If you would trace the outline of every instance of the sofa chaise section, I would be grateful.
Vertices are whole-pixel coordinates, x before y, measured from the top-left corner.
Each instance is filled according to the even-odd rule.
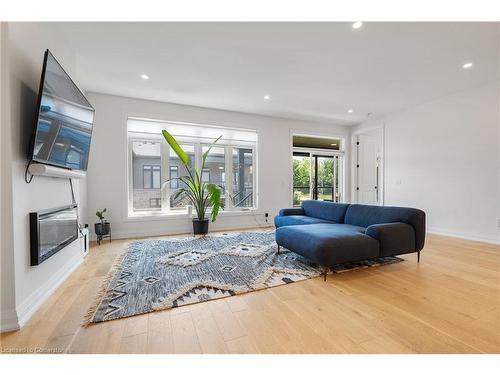
[[[281,246],[307,258],[316,263],[324,266],[328,266],[379,257],[379,241],[363,233],[365,230],[355,230],[352,225],[345,229],[343,224],[317,224],[315,225],[303,225],[280,227],[276,232],[276,242]]]

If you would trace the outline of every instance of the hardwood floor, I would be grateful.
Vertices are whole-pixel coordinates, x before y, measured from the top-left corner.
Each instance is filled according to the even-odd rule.
[[[82,320],[113,260],[124,248],[129,241],[119,240],[93,248],[83,264],[49,299],[22,330],[1,335],[2,349],[23,348],[48,348],[70,353],[500,353],[500,246],[433,235],[429,235],[418,265],[415,254],[402,256],[406,260],[396,264],[332,275],[324,283],[322,277],[228,298],[98,324],[85,328],[81,327]]]

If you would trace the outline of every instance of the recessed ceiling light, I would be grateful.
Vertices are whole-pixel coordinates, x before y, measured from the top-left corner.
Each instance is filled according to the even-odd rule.
[[[353,29],[358,29],[362,27],[363,23],[364,22],[358,21],[352,24],[352,26]]]
[[[465,69],[471,68],[473,65],[473,63],[472,62],[468,62],[464,64],[463,67]]]
[[[353,109],[349,109],[347,112],[349,113],[353,113]]]
[[[150,77],[146,74],[142,74],[141,73],[140,78],[144,80],[148,80],[149,78]]]
[[[264,98],[265,100],[269,100],[270,98],[270,96],[269,95],[265,95]]]

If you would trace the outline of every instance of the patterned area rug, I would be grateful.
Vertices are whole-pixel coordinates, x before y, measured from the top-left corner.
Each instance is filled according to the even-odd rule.
[[[131,316],[234,295],[316,277],[322,273],[321,269],[304,258],[284,249],[277,255],[277,246],[274,240],[274,230],[265,232],[249,232],[215,233],[204,236],[177,238],[162,240],[146,240],[133,242],[125,252],[116,261],[103,284],[94,304],[85,317],[85,325]],[[373,260],[332,267],[332,272],[343,272],[353,269],[370,267],[403,261],[396,257],[386,257]]]

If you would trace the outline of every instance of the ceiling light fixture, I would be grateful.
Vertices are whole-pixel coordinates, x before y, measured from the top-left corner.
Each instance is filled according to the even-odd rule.
[[[337,144],[336,143],[332,143],[331,146],[337,146]]]
[[[265,100],[269,100],[270,98],[270,96],[269,95],[265,95],[264,98]]]
[[[355,21],[352,25],[353,30],[354,29],[358,29],[362,27],[363,23],[364,22],[358,21],[356,23]]]
[[[347,112],[349,113],[353,113],[353,109],[349,109]]]
[[[150,77],[146,74],[142,74],[141,73],[140,78],[144,80],[148,80],[149,78]]]
[[[467,69],[472,67],[473,65],[473,63],[471,62],[467,62],[469,63],[465,63],[463,66],[464,69]]]

